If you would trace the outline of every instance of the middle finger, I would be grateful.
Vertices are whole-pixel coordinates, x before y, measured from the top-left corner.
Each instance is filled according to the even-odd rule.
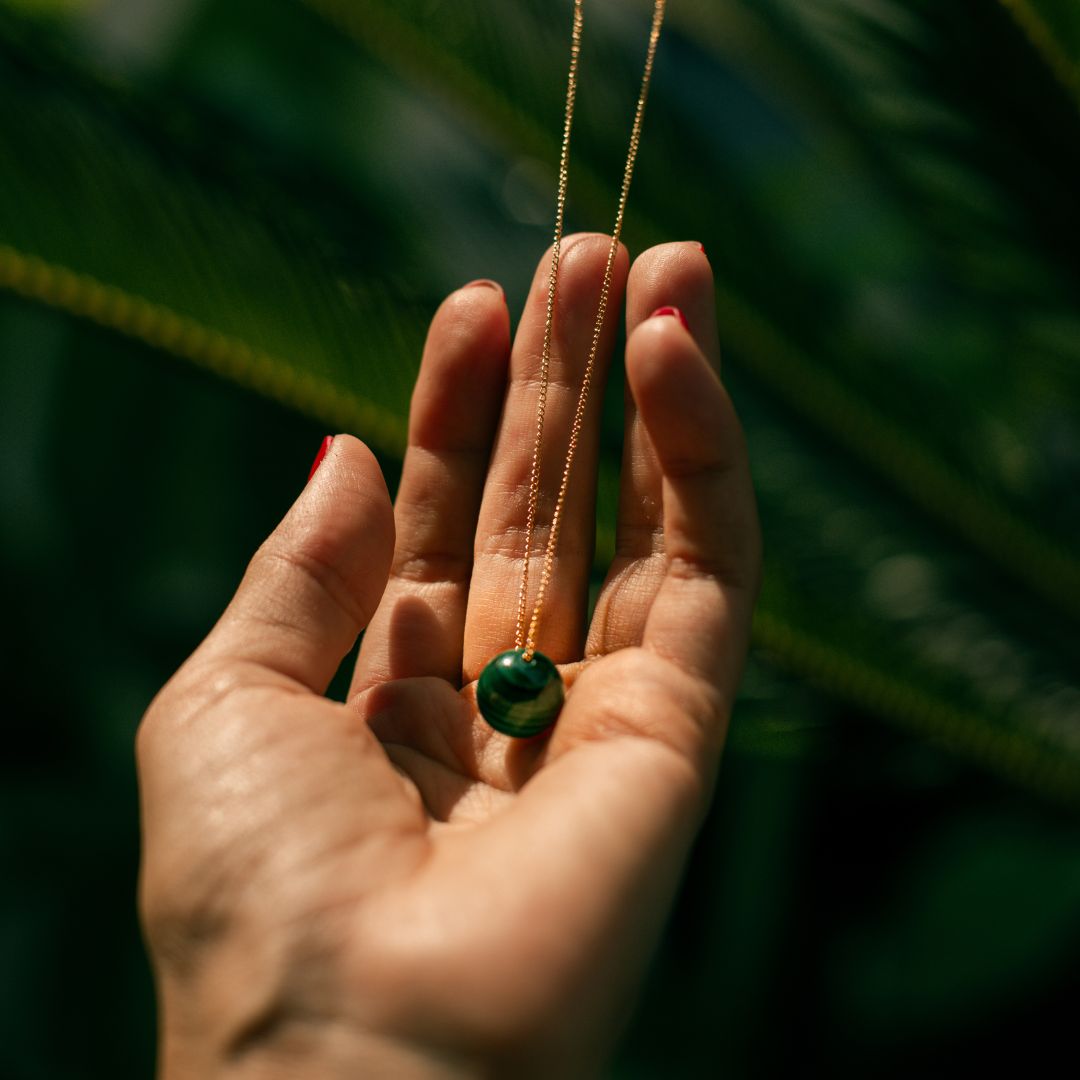
[[[550,249],[537,269],[511,354],[510,383],[479,515],[464,639],[463,680],[470,682],[494,655],[514,645],[524,546],[529,484],[535,434],[550,262]],[[564,469],[571,425],[592,340],[602,284],[611,238],[600,234],[580,234],[563,240],[553,324],[548,392],[541,452],[540,495],[530,561],[530,607],[535,597],[549,524]],[[582,653],[588,577],[595,538],[595,497],[599,428],[597,418],[612,347],[628,269],[627,252],[620,246],[614,266],[608,309],[597,352],[591,392],[567,494],[557,552],[537,637],[537,647],[557,663],[579,659]]]

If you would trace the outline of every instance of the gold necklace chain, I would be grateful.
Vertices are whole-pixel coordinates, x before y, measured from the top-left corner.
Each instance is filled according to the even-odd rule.
[[[624,171],[621,190],[590,348],[569,437],[567,453],[543,558],[538,589],[531,616],[526,626],[531,553],[540,493],[540,465],[549,376],[553,321],[566,199],[570,138],[575,104],[583,19],[583,0],[574,1],[571,53],[560,159],[556,217],[543,342],[536,431],[530,477],[522,578],[519,594],[515,648],[521,650],[525,661],[531,660],[535,651],[535,637],[551,577],[571,470],[580,437],[608,302],[633,170],[639,146],[645,106],[667,0],[654,0],[654,10],[646,57]]]

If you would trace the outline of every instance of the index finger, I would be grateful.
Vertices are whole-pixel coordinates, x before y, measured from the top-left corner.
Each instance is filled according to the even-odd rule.
[[[349,435],[339,435],[287,515],[255,554],[236,593],[214,628],[182,670],[200,672],[205,666],[243,674],[246,681],[293,681],[316,693],[324,693],[340,663],[374,612],[385,585],[394,542],[393,513],[379,464],[365,445]]]

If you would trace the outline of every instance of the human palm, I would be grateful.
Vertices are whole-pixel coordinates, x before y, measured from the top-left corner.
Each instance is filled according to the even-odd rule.
[[[540,264],[513,347],[502,290],[482,282],[452,294],[433,320],[412,405],[408,449],[393,510],[375,460],[357,439],[340,435],[288,516],[256,555],[235,598],[212,633],[156,699],[139,732],[144,835],[141,904],[162,1003],[162,1072],[166,1077],[228,1075],[592,1075],[621,1028],[707,801],[745,651],[759,568],[757,523],[741,433],[719,378],[711,273],[698,244],[651,248],[629,271],[626,430],[616,556],[585,630],[594,525],[599,393],[595,392],[573,475],[538,645],[560,665],[569,696],[553,732],[531,740],[512,740],[489,729],[475,709],[475,680],[491,656],[513,645],[546,293],[546,263]],[[539,521],[548,520],[591,334],[608,240],[586,235],[565,241],[552,352]],[[322,696],[339,663],[367,627],[347,702]],[[621,251],[611,298],[615,307],[628,276]],[[615,335],[609,324],[601,341],[599,381]],[[674,305],[688,320],[650,316],[661,305]]]

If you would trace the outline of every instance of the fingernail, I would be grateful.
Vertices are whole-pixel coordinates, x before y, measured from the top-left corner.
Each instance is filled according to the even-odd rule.
[[[678,308],[671,306],[664,306],[655,310],[650,316],[650,318],[668,316],[677,318],[683,327],[689,332],[689,325],[684,315]]]
[[[694,242],[698,244],[697,245],[701,253],[707,257],[707,252],[706,254],[705,248],[703,244],[699,242]]]
[[[501,294],[503,291],[501,286],[495,281],[487,279],[478,279],[468,283],[461,288],[465,289],[479,287],[485,287],[495,290]]]
[[[331,447],[334,436],[328,435],[323,440],[318,451],[310,470],[308,478],[309,483]]]

